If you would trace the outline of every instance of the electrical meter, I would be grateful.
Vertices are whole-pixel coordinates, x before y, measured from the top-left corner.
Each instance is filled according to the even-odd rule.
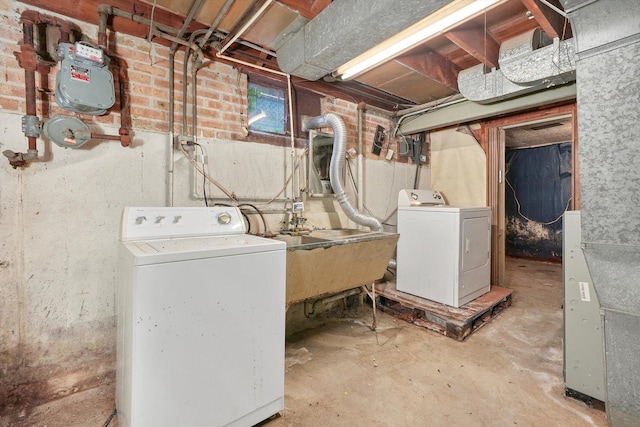
[[[95,115],[103,115],[115,102],[114,78],[108,68],[109,64],[109,59],[100,48],[86,42],[76,42],[75,44],[59,43],[58,54],[62,59],[60,69],[56,76],[55,100],[62,108],[79,113]]]

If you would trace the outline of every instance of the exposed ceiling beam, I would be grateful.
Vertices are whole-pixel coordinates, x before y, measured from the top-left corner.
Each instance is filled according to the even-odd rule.
[[[445,37],[467,52],[489,68],[499,68],[498,60],[499,54],[499,45],[495,40],[489,31],[473,23],[470,23],[449,31],[444,34]]]
[[[98,5],[106,3],[124,11],[136,14],[147,19],[151,18],[152,6],[139,0],[110,0],[106,2],[102,0],[64,1],[38,0],[20,0],[22,3],[40,8],[95,25],[98,23]],[[109,28],[116,32],[143,38],[146,38],[149,32],[149,27],[120,17],[112,17]],[[178,15],[157,7],[154,12],[154,21],[173,27],[177,30],[181,28],[184,22],[184,17]],[[189,27],[188,32],[207,27],[194,21]],[[165,45],[171,45],[170,41],[153,39]]]
[[[449,60],[433,51],[428,51],[420,53],[416,53],[399,57],[395,59],[395,61],[457,92],[458,92],[458,86],[457,81],[460,68]]]
[[[531,13],[535,19],[540,25],[542,29],[549,37],[554,38],[567,39],[571,37],[571,27],[569,24],[567,19],[539,0],[521,0],[524,5]],[[549,3],[561,10],[563,10],[560,0],[548,0]]]
[[[305,80],[297,77],[292,77],[293,85],[327,96],[339,98],[351,102],[358,103],[362,102],[391,112],[397,110],[399,105],[415,104],[413,102],[377,89],[367,86],[356,81],[339,81],[331,83],[322,80],[312,81]]]
[[[278,2],[292,9],[297,11],[303,17],[311,20],[321,12],[325,8],[331,3],[331,0],[278,0]]]

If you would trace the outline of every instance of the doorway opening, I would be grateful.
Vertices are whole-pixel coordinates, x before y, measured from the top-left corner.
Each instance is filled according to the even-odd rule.
[[[505,256],[555,262],[562,262],[562,220],[564,211],[572,209],[572,125],[571,114],[542,120],[503,127],[505,131],[505,169],[504,174],[505,186]]]
[[[492,285],[505,286],[505,264],[508,257],[518,257],[544,261],[561,262],[562,254],[562,215],[565,210],[580,209],[576,130],[576,104],[571,104],[493,120],[485,124],[485,136],[488,143],[488,186],[489,204],[492,208]]]

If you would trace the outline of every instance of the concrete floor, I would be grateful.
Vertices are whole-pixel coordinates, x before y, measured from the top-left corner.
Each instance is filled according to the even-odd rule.
[[[301,426],[555,426],[607,426],[605,413],[564,396],[562,372],[562,307],[561,265],[509,258],[507,266],[507,284],[513,291],[512,306],[461,343],[378,312],[376,332],[370,329],[372,315],[370,307],[357,307],[348,311],[334,310],[305,323],[306,329],[289,335],[286,348],[285,409],[282,414],[261,424],[268,427]],[[16,414],[0,419],[0,426],[59,427],[104,426],[114,406],[113,383],[80,393],[34,408],[27,414]],[[118,427],[117,419],[113,419],[108,426]]]

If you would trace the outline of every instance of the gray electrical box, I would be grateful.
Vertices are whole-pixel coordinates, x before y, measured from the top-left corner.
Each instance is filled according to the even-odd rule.
[[[600,304],[596,294],[581,246],[581,232],[580,211],[568,211],[564,213],[563,232],[563,273],[564,295],[564,375],[567,394],[579,398],[590,397],[605,402],[605,395],[604,342],[603,333],[603,318],[600,312]]]
[[[55,100],[63,108],[75,112],[94,115],[101,115],[114,105],[115,101],[114,79],[112,73],[108,70],[109,59],[100,48],[85,42],[78,42],[74,44],[64,43],[59,44],[58,54],[62,59],[60,69],[56,76]]]

